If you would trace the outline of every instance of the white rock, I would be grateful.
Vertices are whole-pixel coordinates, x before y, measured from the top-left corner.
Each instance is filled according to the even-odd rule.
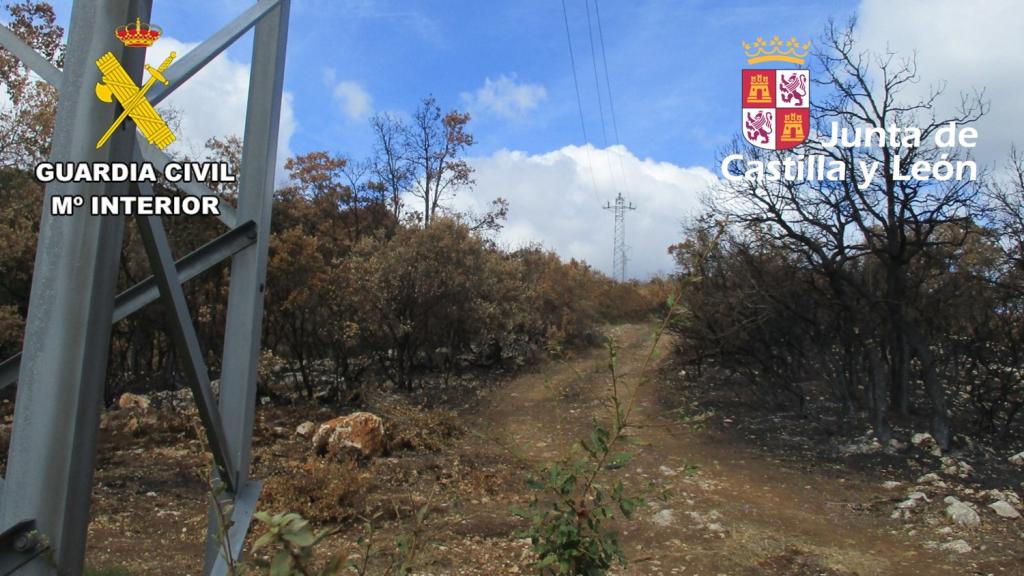
[[[917,504],[918,500],[914,499],[907,499],[897,504],[897,508],[903,510],[907,510],[915,508]]]
[[[961,554],[971,553],[972,549],[968,543],[961,539],[945,542],[944,544],[940,545],[940,549],[951,551]]]
[[[1022,505],[1021,499],[1014,490],[1010,489],[1003,490],[993,489],[983,493],[986,495],[992,500],[1004,500],[1013,506],[1018,507]]]
[[[967,478],[973,474],[973,467],[966,462],[958,461],[952,457],[946,456],[941,459],[941,463],[943,467],[942,472],[947,475],[952,476],[956,476],[963,479]]]
[[[973,475],[974,471],[973,467],[965,462],[959,462],[957,466],[957,471],[956,473],[959,478],[965,479]]]
[[[1001,517],[1005,518],[1014,519],[1020,518],[1020,513],[1009,503],[1003,500],[999,500],[988,505],[988,507]]]
[[[879,452],[883,449],[883,445],[873,438],[863,438],[858,441],[847,445],[841,446],[839,450],[842,455],[871,454]]]
[[[667,527],[672,525],[674,521],[674,512],[670,509],[664,509],[653,515],[652,520],[655,524],[663,527]]]
[[[305,439],[311,439],[316,430],[316,426],[313,422],[309,421],[305,421],[298,426],[295,431],[296,435]]]
[[[920,447],[924,444],[932,444],[936,442],[930,433],[925,432],[923,433],[916,433],[912,435],[911,439],[911,443],[915,446]]]
[[[928,473],[918,478],[916,481],[917,484],[925,484],[941,482],[941,478],[935,473]]]
[[[946,515],[958,525],[969,528],[973,528],[980,525],[980,518],[977,512],[969,505],[952,496],[947,496],[945,501],[948,505],[945,511]]]
[[[922,492],[913,492],[907,495],[907,499],[897,504],[897,509],[902,510],[910,510],[915,508],[920,501],[930,502],[926,494]],[[896,518],[898,514],[895,514],[891,517]],[[908,515],[904,514],[901,516],[905,517]]]
[[[911,439],[911,444],[920,449],[931,453],[936,456],[941,456],[941,450],[935,440],[930,433],[925,432],[914,434]]]
[[[882,487],[887,490],[893,490],[901,486],[902,482],[890,480],[882,483]]]
[[[1008,459],[1010,463],[1020,466],[1024,466],[1024,451],[1012,456]]]

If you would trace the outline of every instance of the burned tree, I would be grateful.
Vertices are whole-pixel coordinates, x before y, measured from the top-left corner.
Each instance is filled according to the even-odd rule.
[[[919,162],[949,162],[951,166],[970,158],[967,152],[935,143],[938,132],[971,125],[985,113],[986,106],[979,93],[963,97],[957,112],[941,118],[937,103],[943,88],[933,89],[920,99],[909,93],[919,79],[914,61],[891,53],[873,54],[855,47],[853,27],[828,26],[816,53],[822,72],[817,72],[817,98],[811,103],[811,122],[819,134],[867,134],[867,140],[854,145],[837,138],[809,141],[793,151],[807,158],[822,158],[843,176],[835,179],[742,177],[738,172],[715,192],[709,201],[711,213],[756,234],[748,237],[784,248],[817,277],[821,287],[829,292],[835,344],[816,361],[829,365],[836,391],[848,413],[854,393],[862,387],[879,439],[888,440],[890,407],[903,417],[909,413],[912,383],[921,379],[930,405],[930,430],[941,447],[949,448],[951,436],[946,393],[936,370],[936,364],[918,295],[923,276],[913,272],[932,250],[961,245],[976,227],[971,224],[982,208],[980,186],[973,179],[941,179],[908,177],[908,169]],[[750,161],[782,163],[791,153],[744,149]]]

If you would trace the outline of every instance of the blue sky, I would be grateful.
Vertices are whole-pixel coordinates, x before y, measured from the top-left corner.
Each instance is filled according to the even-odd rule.
[[[774,35],[814,41],[831,18],[842,24],[856,15],[860,48],[917,56],[922,83],[909,88],[922,93],[937,82],[946,81],[949,96],[940,104],[954,104],[960,92],[983,87],[993,109],[982,123],[978,156],[992,166],[1002,161],[1023,115],[1024,61],[1017,54],[1021,8],[1015,0],[992,0],[967,6],[958,0],[714,2],[655,0],[590,0],[591,19],[599,2],[621,146],[615,147],[602,66],[598,68],[608,141],[603,138],[587,24],[586,0],[566,0],[589,143],[586,147],[581,131],[560,0],[476,1],[464,0],[294,0],[292,8],[280,155],[323,149],[359,159],[373,151],[367,116],[381,112],[409,114],[424,95],[433,94],[443,107],[470,110],[477,143],[470,151],[477,184],[450,202],[453,209],[482,210],[496,195],[508,199],[512,208],[506,228],[496,239],[510,248],[539,241],[564,256],[582,259],[607,272],[611,267],[611,215],[600,208],[621,191],[639,206],[627,219],[627,241],[632,248],[629,274],[640,278],[673,269],[665,247],[678,240],[681,222],[698,210],[700,198],[717,179],[716,155],[738,129],[740,70],[747,65],[741,42]],[[180,144],[195,151],[209,137],[241,132],[250,44],[245,38],[166,101],[182,113]],[[149,56],[158,63],[172,49],[184,53],[251,4],[241,0],[156,0],[152,19],[166,34]],[[59,17],[66,23],[70,14],[70,0],[56,2]]]
[[[557,0],[506,1],[296,0],[292,7],[286,89],[294,94],[296,129],[290,145],[294,151],[326,149],[359,157],[368,153],[371,142],[366,120],[350,118],[332,96],[332,87],[325,84],[325,70],[332,69],[337,80],[359,84],[372,99],[372,111],[409,112],[425,94],[433,93],[445,107],[467,107],[461,95],[479,89],[488,77],[495,81],[504,76],[518,83],[543,86],[547,97],[527,114],[508,119],[477,109],[472,127],[478,143],[472,154],[486,155],[503,148],[539,153],[583,142],[571,73],[561,3]],[[715,150],[731,136],[735,121],[738,70],[744,63],[740,41],[776,33],[808,39],[818,34],[830,14],[845,20],[851,13],[846,2],[773,2],[770,10],[760,3],[603,0],[600,5],[609,69],[621,140],[635,155],[686,165],[711,165]],[[156,3],[153,18],[168,35],[184,42],[199,42],[246,6],[246,2],[193,0]],[[584,0],[566,0],[590,141],[603,148]],[[240,43],[230,54],[239,61],[248,61],[248,43]],[[614,139],[606,96],[604,102],[608,139]],[[70,2],[59,2],[59,16],[68,18]],[[603,67],[598,72],[604,90]]]

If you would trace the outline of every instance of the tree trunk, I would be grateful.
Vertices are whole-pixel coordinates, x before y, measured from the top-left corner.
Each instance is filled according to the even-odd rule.
[[[944,451],[948,450],[951,443],[952,433],[944,389],[936,374],[933,355],[923,336],[915,330],[908,333],[908,339],[914,354],[921,363],[926,391],[929,397],[932,409],[930,431],[939,447]]]
[[[869,363],[871,367],[872,396],[874,401],[873,409],[875,436],[881,443],[887,443],[892,436],[891,428],[888,421],[888,413],[890,396],[885,386],[889,381],[886,377],[879,351],[875,348],[868,346],[868,353]]]
[[[909,357],[906,337],[907,325],[905,315],[905,306],[906,292],[904,275],[905,271],[900,263],[890,260],[886,267],[887,280],[886,299],[886,309],[888,317],[883,325],[887,327],[890,379],[890,388],[891,402],[900,416],[906,417],[909,413]]]

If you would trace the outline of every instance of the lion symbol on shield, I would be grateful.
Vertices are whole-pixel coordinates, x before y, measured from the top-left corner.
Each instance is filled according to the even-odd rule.
[[[766,110],[762,110],[752,116],[748,111],[745,126],[747,133],[747,138],[752,142],[756,142],[759,138],[761,144],[768,144],[770,140],[770,135],[773,129],[772,123],[773,119],[773,112]]]
[[[782,99],[785,103],[789,103],[795,100],[794,104],[797,106],[803,106],[803,100],[807,93],[807,86],[805,76],[801,74],[794,72],[788,78],[780,73],[779,93]]]

